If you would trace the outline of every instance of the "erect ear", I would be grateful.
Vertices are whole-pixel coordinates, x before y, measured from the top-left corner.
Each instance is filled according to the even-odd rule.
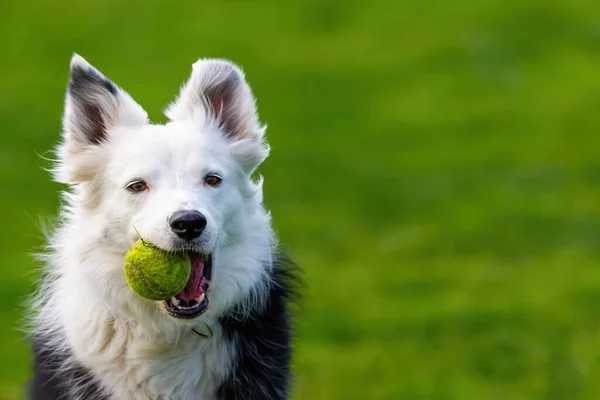
[[[268,155],[268,147],[263,141],[265,128],[259,124],[254,97],[241,69],[229,61],[209,59],[201,59],[193,65],[192,74],[188,82],[182,87],[178,99],[170,105],[166,112],[167,117],[174,121],[192,119],[200,117],[216,124],[230,143],[232,153],[246,172],[251,173]]]
[[[77,171],[77,165],[85,170],[83,159],[89,156],[94,147],[108,141],[112,129],[119,126],[141,126],[147,122],[147,114],[129,95],[114,84],[79,55],[74,55],[71,61],[70,70],[70,78],[66,98],[65,110],[63,119],[64,135],[64,141],[59,150],[59,155],[64,166],[68,166],[68,175],[85,175],[89,170],[89,165],[86,171]],[[76,181],[79,179],[63,177],[60,181]]]
[[[111,128],[119,125],[126,126],[144,125],[147,121],[147,113],[125,92],[119,88],[79,55],[74,55],[71,61],[70,70],[70,78],[66,100],[66,107],[64,117],[64,128],[67,141],[73,141],[79,145],[100,144],[108,139],[108,133]]]

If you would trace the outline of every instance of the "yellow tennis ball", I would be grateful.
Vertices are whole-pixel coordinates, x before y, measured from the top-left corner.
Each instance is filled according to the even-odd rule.
[[[129,285],[139,296],[152,300],[166,300],[180,293],[186,287],[191,275],[191,260],[187,254],[170,254],[158,248],[140,238],[130,249],[126,255],[124,268],[126,280]]]

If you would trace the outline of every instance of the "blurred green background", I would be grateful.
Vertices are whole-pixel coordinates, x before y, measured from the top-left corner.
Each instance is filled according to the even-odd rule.
[[[503,0],[340,1],[256,2],[239,0],[203,2],[43,0],[30,2],[7,0],[0,2],[0,257],[0,399],[21,399],[22,382],[29,377],[30,355],[20,329],[21,303],[31,291],[34,263],[29,255],[43,244],[38,219],[57,215],[59,185],[51,183],[44,158],[58,141],[69,58],[75,50],[131,94],[157,122],[198,57],[226,57],[242,65],[257,97],[261,119],[267,123],[272,155],[260,170],[266,177],[265,196],[282,241],[306,270],[307,298],[299,319],[294,391],[296,399],[599,399],[600,389],[600,3],[589,1]]]

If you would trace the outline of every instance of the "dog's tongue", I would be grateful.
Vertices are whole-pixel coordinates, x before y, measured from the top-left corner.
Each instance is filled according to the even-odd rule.
[[[187,301],[197,298],[202,294],[201,281],[203,275],[204,265],[204,261],[200,255],[194,254],[190,254],[191,264],[191,276],[189,281],[185,288],[175,297]]]

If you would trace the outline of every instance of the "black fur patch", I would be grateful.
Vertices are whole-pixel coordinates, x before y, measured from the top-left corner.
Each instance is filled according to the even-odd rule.
[[[225,333],[232,341],[237,353],[237,364],[229,377],[219,390],[218,398],[222,400],[242,400],[246,399],[261,400],[286,399],[289,391],[292,330],[290,318],[291,314],[290,306],[292,301],[298,298],[299,268],[287,259],[281,257],[276,259],[272,278],[273,282],[266,307],[262,310],[256,310],[252,315],[243,319],[234,313],[223,318],[221,322]]]
[[[28,398],[32,400],[50,400],[63,399],[65,400],[77,398],[95,400],[107,400],[110,398],[103,394],[98,384],[88,370],[82,366],[70,364],[69,368],[65,368],[65,362],[70,356],[47,346],[41,338],[37,337],[33,341],[34,365],[34,377],[29,383],[29,388]]]
[[[78,65],[71,67],[69,86],[69,93],[73,96],[78,96],[83,92],[96,85],[101,86],[114,96],[117,96],[118,92],[116,86],[112,82],[101,75],[93,68],[84,68]]]

